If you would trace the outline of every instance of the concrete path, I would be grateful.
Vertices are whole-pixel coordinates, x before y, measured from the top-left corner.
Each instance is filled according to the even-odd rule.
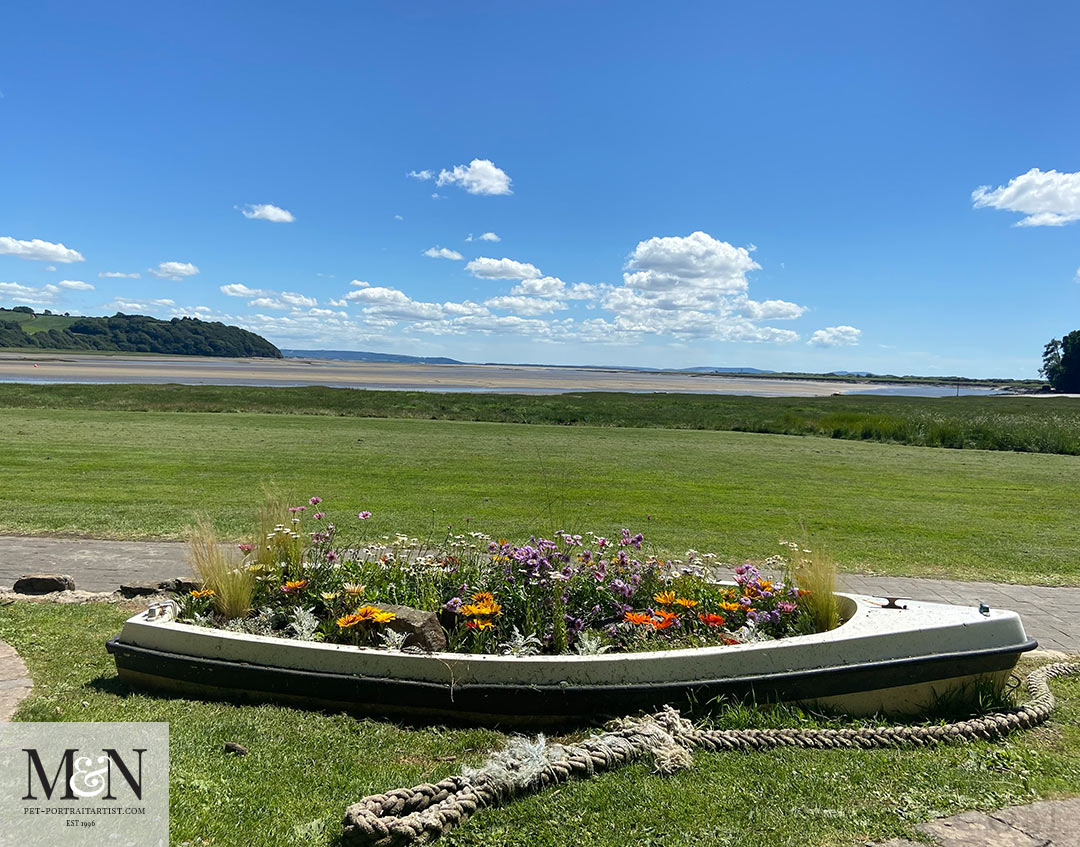
[[[180,542],[122,542],[78,539],[0,536],[0,586],[9,587],[23,574],[52,572],[68,574],[74,578],[77,588],[89,591],[114,591],[123,583],[143,583],[190,575],[190,569],[184,558],[185,545]],[[856,593],[971,605],[985,602],[993,608],[1011,609],[1021,614],[1027,632],[1039,641],[1042,648],[1080,654],[1080,589],[855,575],[841,575],[842,589]]]
[[[10,721],[20,701],[28,695],[32,687],[32,681],[26,668],[16,651],[6,643],[0,640],[0,722]]]
[[[970,812],[922,824],[919,829],[941,847],[1080,847],[1080,797],[1065,800],[1040,802],[1025,806],[1013,807],[990,813]],[[877,847],[927,847],[911,841],[895,839],[882,843]]]

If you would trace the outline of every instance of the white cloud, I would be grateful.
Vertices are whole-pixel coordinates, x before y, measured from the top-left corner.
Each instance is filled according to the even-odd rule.
[[[58,283],[58,286],[72,290],[84,291],[96,289],[93,285],[83,281],[77,280],[63,280]]]
[[[1037,168],[1033,168],[1026,173],[1011,179],[1007,185],[992,189],[988,186],[981,186],[972,192],[973,208],[987,207],[1021,213],[1027,216],[1016,222],[1016,226],[1060,226],[1080,219],[1080,172],[1070,173],[1060,173],[1055,170],[1044,172]]]
[[[419,180],[424,181],[431,180],[435,175],[432,170],[425,169],[418,171],[415,170],[408,172],[407,176]]]
[[[287,222],[294,222],[295,218],[293,214],[287,210],[272,204],[250,204],[240,209],[245,218],[263,220],[276,223]]]
[[[507,279],[522,280],[539,278],[543,273],[534,265],[515,261],[508,258],[497,259],[481,257],[468,262],[465,267],[474,277],[485,279]]]
[[[606,286],[600,286],[584,283],[575,283],[569,286],[562,280],[556,277],[542,277],[523,280],[511,290],[511,294],[523,296],[575,300],[587,300],[594,299],[611,288]]]
[[[23,259],[64,263],[69,263],[85,261],[81,253],[62,244],[48,242],[40,239],[20,240],[5,236],[0,238],[0,255],[12,255]]]
[[[475,238],[475,240],[490,242],[500,242],[501,238],[493,232],[485,232]],[[474,237],[471,232],[465,240],[467,242],[474,242]]]
[[[510,311],[520,315],[533,316],[547,314],[567,308],[566,304],[557,300],[519,296],[498,296],[484,301],[484,306],[503,311]]]
[[[435,246],[426,250],[423,255],[433,258],[440,258],[454,260],[461,260],[464,258],[462,254],[456,251],[446,248]]]
[[[160,299],[130,300],[118,298],[105,306],[106,310],[114,310],[128,313],[143,312],[151,312],[163,309],[168,310],[172,314],[177,304],[172,299],[164,298]]]
[[[398,221],[402,221],[404,220],[403,216],[399,214],[394,214],[394,219]]]
[[[249,301],[248,305],[257,308],[266,308],[284,310],[288,308],[286,304],[276,299],[269,297],[261,297]]]
[[[44,270],[47,272],[54,272],[58,269],[53,265],[47,265]]]
[[[281,300],[289,306],[310,308],[318,305],[316,298],[311,297],[295,292],[284,291],[278,295]]]
[[[624,280],[629,287],[642,290],[663,291],[694,289],[697,293],[706,297],[745,292],[748,286],[746,273],[761,267],[750,257],[750,251],[713,238],[699,230],[686,237],[655,237],[639,243],[629,258]]]
[[[511,179],[505,172],[486,159],[473,159],[468,166],[458,165],[451,170],[441,169],[436,183],[439,187],[456,184],[462,187],[470,194],[487,195],[508,195],[513,193],[510,187]],[[431,173],[424,170],[424,174]]]
[[[45,306],[52,305],[55,301],[55,296],[59,291],[58,287],[51,284],[41,287],[29,286],[13,282],[0,282],[0,299],[11,302],[15,305],[38,305]]]
[[[850,346],[859,344],[861,330],[850,326],[843,325],[816,330],[807,343],[819,346]]]
[[[141,274],[137,272],[132,273],[116,272],[98,272],[98,278],[129,278],[136,279],[141,278]]]
[[[787,320],[799,318],[807,311],[806,307],[787,301],[776,299],[759,302],[746,298],[737,298],[734,303],[739,313],[753,320]]]
[[[160,262],[156,268],[149,269],[149,272],[156,277],[165,279],[178,280],[195,275],[199,273],[199,268],[193,264],[189,263],[173,261]]]
[[[253,297],[263,295],[265,292],[261,289],[255,289],[239,283],[221,285],[219,289],[225,295],[233,297]]]

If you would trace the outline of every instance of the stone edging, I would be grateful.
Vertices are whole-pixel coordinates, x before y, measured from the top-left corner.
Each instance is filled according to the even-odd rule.
[[[0,640],[0,722],[10,721],[20,703],[31,691],[33,683],[25,665],[14,648]]]

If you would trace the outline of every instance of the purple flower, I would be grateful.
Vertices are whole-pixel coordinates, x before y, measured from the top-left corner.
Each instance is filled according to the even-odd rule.
[[[325,513],[323,512],[317,512],[313,514],[314,519],[319,520],[321,520],[324,516],[325,518]]]
[[[327,561],[332,564],[338,562],[340,558],[338,554],[334,551],[330,551],[327,555]]]
[[[322,497],[314,496],[309,499],[309,505],[316,506],[322,502]]]
[[[455,614],[459,612],[462,605],[462,601],[461,597],[455,596],[444,605],[444,608],[448,611]]]
[[[357,517],[361,520],[365,520],[370,518],[372,514],[370,511],[365,510],[358,513]]]

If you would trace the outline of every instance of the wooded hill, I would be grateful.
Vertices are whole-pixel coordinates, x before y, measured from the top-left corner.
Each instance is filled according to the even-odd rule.
[[[261,336],[238,327],[186,317],[166,321],[147,316],[118,313],[111,317],[77,317],[35,313],[27,307],[18,307],[14,310],[0,309],[0,348],[24,348],[50,350],[136,352],[225,357],[252,357],[283,358],[280,350]]]

